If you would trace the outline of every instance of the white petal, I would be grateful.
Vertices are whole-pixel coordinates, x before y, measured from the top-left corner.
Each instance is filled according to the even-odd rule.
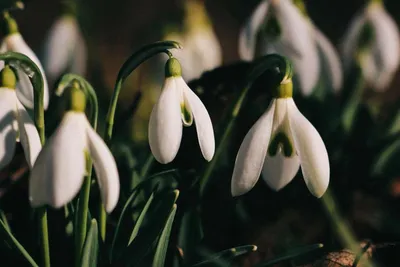
[[[371,24],[374,29],[375,39],[372,52],[374,56],[376,67],[378,71],[376,79],[373,82],[375,89],[380,90],[386,89],[398,68],[400,60],[400,40],[399,31],[397,25],[393,19],[382,6],[378,5],[369,12],[369,17],[371,20]]]
[[[262,171],[262,175],[264,180],[273,190],[278,191],[287,185],[294,177],[298,171],[300,166],[300,162],[298,157],[299,156],[295,155],[289,158],[284,156],[280,151],[274,156],[272,157],[267,153]]]
[[[340,51],[343,62],[344,72],[348,72],[355,58],[355,53],[358,47],[359,38],[363,27],[366,21],[366,18],[363,12],[358,12],[356,16],[351,20],[350,24],[345,33],[340,46]]]
[[[39,135],[34,123],[30,117],[28,113],[20,102],[16,99],[18,110],[17,109],[18,114],[17,116],[18,126],[20,137],[20,141],[24,150],[26,160],[30,168],[32,168],[37,157],[42,147],[41,144]]]
[[[288,103],[289,120],[295,147],[300,159],[300,163],[304,179],[308,188],[313,195],[317,197],[321,197],[328,187],[330,174],[330,168],[328,154],[322,138],[312,124],[300,113],[292,99],[290,99]]]
[[[268,148],[273,124],[276,101],[273,99],[268,109],[258,120],[249,131],[241,145],[236,158],[231,185],[231,192],[233,196],[238,196],[246,193],[254,187],[259,178]]]
[[[188,81],[200,77],[204,72],[215,68],[222,64],[222,53],[220,44],[212,28],[203,26],[197,28],[191,29],[184,37],[183,47],[182,51],[184,55],[180,57],[182,65],[182,76]]]
[[[18,52],[24,54],[30,58],[37,65],[41,72],[43,77],[44,85],[44,106],[47,110],[49,99],[49,91],[46,77],[42,66],[38,58],[27,44],[19,33],[15,33],[7,36],[4,40],[8,51]],[[20,101],[28,108],[33,108],[33,88],[27,76],[21,72],[17,72],[20,78],[20,80],[17,85],[17,95]]]
[[[14,156],[15,150],[15,145],[17,136],[17,132],[14,126],[15,119],[15,115],[14,111],[16,107],[16,98],[15,91],[11,89],[4,88],[0,88],[0,169],[4,168],[4,167],[10,163]]]
[[[198,137],[199,145],[202,153],[204,157],[207,161],[211,161],[213,157],[215,150],[215,143],[213,127],[212,122],[208,113],[204,105],[195,93],[190,89],[182,78],[176,81],[178,86],[183,88],[184,96],[187,100],[189,104],[189,108],[192,112],[194,119],[195,124]]]
[[[176,78],[170,77],[165,80],[160,98],[153,108],[150,116],[149,127],[149,142],[152,153],[158,162],[165,164],[170,162],[175,158],[180,146],[182,135],[182,126],[180,102],[180,96],[178,90],[177,92]]]
[[[63,16],[56,20],[50,29],[45,43],[43,66],[50,81],[54,82],[63,72],[67,70],[74,51],[77,44],[78,26],[76,21],[74,17],[67,15],[68,16]]]
[[[325,63],[327,65],[321,68],[326,70],[331,83],[332,84],[332,88],[336,91],[340,90],[342,86],[343,80],[342,68],[340,59],[335,48],[322,32],[314,25],[310,22],[311,29],[314,33],[314,37],[317,45],[320,50],[322,55],[325,60],[323,61],[321,65]]]
[[[85,150],[87,149],[86,130],[86,116],[82,113],[77,113],[70,111],[65,114],[61,123],[39,154],[30,175],[29,193],[31,205],[35,207],[47,204],[55,208],[59,208],[71,201],[80,190],[86,170]]]
[[[269,4],[267,0],[263,0],[257,7],[251,16],[246,22],[245,26],[241,30],[239,36],[239,55],[242,60],[253,60],[255,53],[257,42],[257,36],[259,31],[262,24],[266,18]]]
[[[306,19],[294,5],[290,0],[281,0],[271,2],[277,18],[282,30],[282,35],[275,46],[278,50],[277,52],[289,58],[293,63],[294,72],[300,84],[300,88],[303,94],[307,95],[311,94],[318,81],[320,71],[318,51],[311,32],[309,29],[309,23]]]
[[[87,121],[87,130],[88,146],[89,152],[92,158],[93,163],[96,173],[104,207],[109,214],[115,207],[118,201],[120,188],[119,177],[117,168],[116,163],[114,159],[112,154],[104,142],[92,128]]]

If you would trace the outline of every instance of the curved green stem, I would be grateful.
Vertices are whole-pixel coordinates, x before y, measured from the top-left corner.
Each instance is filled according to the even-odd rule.
[[[92,125],[92,126],[95,130],[97,129],[98,117],[98,99],[95,91],[91,84],[85,79],[82,77],[78,75],[68,73],[70,74],[67,74],[63,75],[60,81],[57,86],[55,93],[57,96],[61,96],[64,92],[67,87],[71,85],[73,81],[77,81],[84,92],[89,102],[90,114],[90,121]]]
[[[106,131],[104,137],[105,141],[108,145],[112,138],[113,129],[115,113],[119,95],[123,84],[126,78],[140,65],[145,61],[155,55],[161,53],[165,53],[170,56],[168,49],[180,49],[181,47],[179,43],[172,41],[164,41],[162,42],[157,42],[146,46],[141,49],[129,57],[125,62],[121,68],[118,74],[113,93],[110,103],[106,119]]]
[[[200,180],[200,196],[202,197],[209,182],[211,175],[215,168],[216,164],[225,148],[235,123],[237,117],[241,110],[249,92],[254,82],[263,74],[267,73],[271,75],[271,85],[273,86],[273,90],[284,80],[292,77],[292,66],[286,58],[278,55],[272,54],[263,57],[257,60],[251,69],[247,74],[245,78],[245,84],[244,89],[236,100],[228,119],[229,121],[218,143],[218,146],[212,161],[207,166]]]

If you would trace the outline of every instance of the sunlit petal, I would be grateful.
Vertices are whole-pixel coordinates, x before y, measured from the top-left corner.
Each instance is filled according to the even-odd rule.
[[[293,63],[294,71],[297,75],[295,77],[299,80],[300,88],[304,95],[309,95],[317,84],[319,77],[320,66],[317,47],[312,37],[311,32],[309,29],[309,23],[306,19],[294,5],[291,0],[280,0],[278,1],[273,1],[273,7],[282,31],[282,35],[279,39],[281,44],[284,45],[274,46],[279,49],[276,52],[289,58]]]
[[[328,187],[330,174],[330,168],[328,154],[322,138],[312,124],[300,113],[292,99],[288,103],[289,120],[295,147],[298,154],[303,175],[306,185],[312,194],[317,197],[321,197]]]
[[[337,91],[341,89],[343,81],[343,76],[341,62],[338,54],[335,48],[322,32],[314,25],[310,21],[310,26],[314,34],[314,37],[317,45],[320,50],[323,60],[319,60],[322,64],[326,63],[326,66],[320,68],[328,71],[327,75],[334,90]]]
[[[348,72],[351,65],[355,58],[355,53],[357,48],[360,35],[363,27],[366,22],[366,17],[362,12],[358,12],[356,16],[351,20],[350,24],[345,33],[340,46],[340,51],[343,62],[344,70],[346,72]]]
[[[62,73],[68,69],[68,65],[73,56],[73,52],[78,45],[77,42],[78,36],[78,26],[76,21],[74,17],[67,15],[69,16],[63,16],[57,19],[50,29],[45,44],[43,65],[47,75],[50,81],[54,82]]]
[[[278,153],[272,157],[267,153],[263,167],[262,172],[262,176],[264,180],[268,185],[272,189],[276,191],[280,190],[288,184],[294,177],[298,171],[300,166],[300,162],[298,156],[294,155],[291,157],[285,157],[282,153]]]
[[[39,60],[35,54],[31,49],[25,42],[21,35],[19,33],[15,33],[8,36],[4,39],[7,47],[7,51],[18,52],[24,54],[30,58],[39,68],[42,74],[44,82],[44,104],[45,110],[48,106],[49,98],[49,91],[46,77],[42,66]],[[22,104],[24,104],[28,108],[33,108],[33,88],[29,81],[28,77],[19,70],[18,75],[20,79],[19,83],[17,85],[17,95]],[[21,78],[24,76],[26,78]]]
[[[85,150],[87,146],[86,133],[86,118],[84,114],[70,111],[64,115],[62,122],[54,133],[47,142],[39,154],[30,175],[29,191],[31,206],[36,207],[46,204],[56,208],[59,208],[71,201],[76,195],[81,187],[86,170]]]
[[[262,24],[266,18],[269,5],[268,1],[263,0],[257,7],[251,16],[246,22],[245,26],[241,29],[239,37],[239,55],[242,60],[253,60],[255,53],[256,48],[258,31],[259,31]]]
[[[380,90],[386,89],[398,68],[400,60],[400,42],[399,31],[396,22],[390,16],[382,6],[378,5],[368,13],[371,20],[371,26],[373,27],[375,36],[375,41],[372,52],[375,59],[375,63],[377,66],[377,77],[373,82],[375,89]]]
[[[204,157],[207,161],[211,161],[213,157],[215,150],[215,143],[213,127],[212,122],[209,115],[207,110],[202,102],[198,97],[186,84],[182,78],[176,81],[178,86],[181,86],[184,91],[184,97],[187,98],[191,110],[193,115],[201,151]]]
[[[103,204],[107,212],[111,212],[115,207],[118,201],[120,188],[119,177],[117,168],[116,163],[110,151],[102,139],[98,135],[91,127],[87,122],[87,129],[88,147],[90,155],[91,155],[98,180],[99,185]]]
[[[241,145],[236,158],[231,185],[231,192],[233,196],[236,196],[244,194],[253,188],[259,178],[264,162],[265,157],[267,152],[271,134],[274,115],[276,102],[274,99],[268,109],[253,126],[247,134]]]
[[[15,91],[10,89],[4,88],[0,88],[0,169],[4,168],[4,167],[10,163],[14,156],[16,143],[17,133],[16,129],[14,127],[15,118],[16,98]]]
[[[17,117],[19,133],[20,137],[20,141],[24,150],[26,160],[30,168],[32,168],[35,161],[42,147],[41,144],[38,132],[32,120],[27,112],[21,103],[16,99],[17,105]]]
[[[153,108],[150,118],[149,125],[149,142],[152,153],[158,162],[166,164],[170,162],[175,158],[180,146],[182,135],[182,128],[181,111],[179,97],[180,97],[177,91],[176,78],[170,77],[165,80],[160,98]]]

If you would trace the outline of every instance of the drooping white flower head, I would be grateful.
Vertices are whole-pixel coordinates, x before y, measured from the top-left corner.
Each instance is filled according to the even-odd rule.
[[[27,45],[19,31],[15,20],[8,15],[7,15],[5,19],[7,26],[8,31],[6,35],[3,39],[0,48],[0,52],[3,53],[8,51],[22,53],[28,57],[37,65],[41,72],[43,78],[44,86],[44,93],[43,98],[44,104],[44,108],[47,109],[49,102],[49,92],[47,80],[42,66],[39,60],[31,48]],[[17,70],[18,74],[18,80],[16,92],[18,98],[22,104],[26,107],[30,109],[34,109],[34,90],[28,76],[21,70]],[[0,61],[0,69],[4,67],[4,63]]]
[[[268,109],[253,126],[247,134],[241,145],[237,155],[231,183],[231,191],[233,196],[238,196],[246,193],[253,188],[258,180],[261,173],[264,180],[271,188],[277,191],[286,186],[294,177],[301,166],[304,179],[308,188],[313,195],[317,197],[321,197],[327,189],[329,183],[330,169],[328,155],[324,143],[319,134],[312,124],[303,116],[296,106],[292,98],[292,83],[291,78],[284,78],[274,97]]]
[[[305,95],[310,95],[317,83],[322,72],[325,68],[331,83],[333,89],[338,90],[342,85],[342,76],[340,60],[334,47],[329,41],[313,24],[310,19],[300,12],[292,2],[291,0],[263,0],[255,10],[244,26],[240,33],[239,40],[239,54],[242,60],[252,60],[256,57],[268,54],[275,53],[281,54],[289,59],[293,62],[296,78],[298,79],[301,91]]]
[[[48,78],[51,83],[55,81],[65,72],[69,72],[83,76],[85,76],[87,59],[87,48],[76,18],[72,15],[66,14],[68,15],[63,15],[57,19],[50,29],[46,38],[44,51],[43,64]]]
[[[371,1],[364,9],[355,16],[344,36],[341,51],[344,63],[345,71],[349,71],[352,65],[356,61],[361,67],[363,72],[363,76],[368,85],[378,91],[385,90],[388,86],[398,68],[400,61],[400,39],[398,27],[395,22],[386,11],[381,1]]]
[[[79,191],[83,182],[86,171],[86,156],[89,155],[92,159],[98,182],[104,207],[107,212],[111,212],[115,207],[118,201],[120,185],[118,172],[116,163],[110,151],[104,142],[94,130],[88,121],[84,112],[85,106],[84,101],[75,101],[84,99],[83,92],[76,88],[72,88],[71,105],[70,110],[66,112],[59,126],[47,142],[39,155],[30,175],[29,191],[30,201],[33,208],[47,204],[55,208],[60,208],[72,200]]]
[[[0,73],[1,78],[0,91],[0,118],[1,122],[0,133],[0,169],[2,169],[12,161],[15,151],[16,142],[21,142],[29,168],[31,169],[41,149],[41,144],[39,136],[35,126],[27,111],[17,98],[15,87],[16,83],[16,76],[7,64]]]
[[[215,143],[212,123],[209,115],[204,105],[198,97],[187,85],[181,76],[181,67],[178,60],[174,58],[171,58],[167,61],[165,71],[166,77],[159,100],[154,106],[150,116],[149,127],[149,142],[152,153],[158,162],[165,164],[171,162],[175,157],[179,149],[181,141],[183,126],[190,126],[195,123],[199,143],[202,154],[207,161],[211,160],[214,154],[215,148]]]

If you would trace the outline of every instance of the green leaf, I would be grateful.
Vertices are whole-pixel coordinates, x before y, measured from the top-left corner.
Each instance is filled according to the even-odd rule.
[[[263,267],[272,266],[278,263],[285,261],[291,260],[295,258],[303,255],[310,252],[314,251],[323,247],[323,244],[315,244],[311,245],[293,249],[277,257],[272,260],[262,263],[256,265],[256,267]]]
[[[30,266],[37,267],[38,267],[38,265],[33,259],[30,255],[25,249],[14,236],[9,229],[5,223],[1,220],[0,221],[0,231],[4,233],[6,236],[11,242],[18,251],[30,264]]]
[[[227,267],[231,266],[230,262],[229,261],[239,256],[247,253],[256,251],[257,250],[257,246],[253,245],[245,245],[243,246],[236,247],[225,250],[224,250],[215,254],[211,254],[205,250],[201,251],[201,254],[205,255],[208,259],[205,260],[200,262],[193,265],[191,266],[195,267],[208,265],[212,263],[222,267]]]
[[[165,225],[160,237],[156,250],[152,267],[164,267],[165,260],[169,242],[170,235],[172,228],[173,222],[175,217],[177,206],[178,205],[174,204],[171,212]]]
[[[136,237],[139,231],[140,226],[141,226],[145,216],[154,198],[154,192],[153,192],[147,201],[138,218],[133,229],[128,243],[129,246]]]
[[[391,165],[392,164],[394,163],[397,168],[397,159],[399,155],[400,151],[400,140],[396,140],[391,144],[384,149],[379,155],[377,159],[373,161],[375,162],[372,167],[372,174],[375,176],[381,175],[387,172]]]
[[[118,220],[115,230],[112,243],[111,242],[110,257],[111,261],[115,255],[114,254],[116,244],[118,237],[119,239],[119,234],[121,231],[123,220],[127,215],[130,208],[138,195],[140,190],[150,182],[157,178],[163,177],[164,179],[166,174],[174,173],[178,170],[174,169],[162,172],[153,175],[149,177],[145,180],[139,183],[132,191],[123,208]]]
[[[90,228],[87,234],[83,250],[81,262],[81,266],[84,267],[96,267],[97,265],[97,260],[99,247],[98,240],[98,228],[96,219],[93,219],[91,222]]]
[[[178,247],[182,249],[185,263],[191,262],[193,256],[197,247],[200,243],[203,238],[203,232],[200,215],[198,210],[194,209],[190,209],[185,211],[179,224]]]
[[[175,203],[179,195],[179,190],[175,190],[164,194],[156,195],[152,206],[156,208],[148,216],[151,223],[141,228],[137,236],[133,241],[128,247],[122,254],[117,265],[130,266],[141,266],[142,261],[144,258],[150,251],[153,245],[156,241],[158,236],[161,234],[168,219]]]

